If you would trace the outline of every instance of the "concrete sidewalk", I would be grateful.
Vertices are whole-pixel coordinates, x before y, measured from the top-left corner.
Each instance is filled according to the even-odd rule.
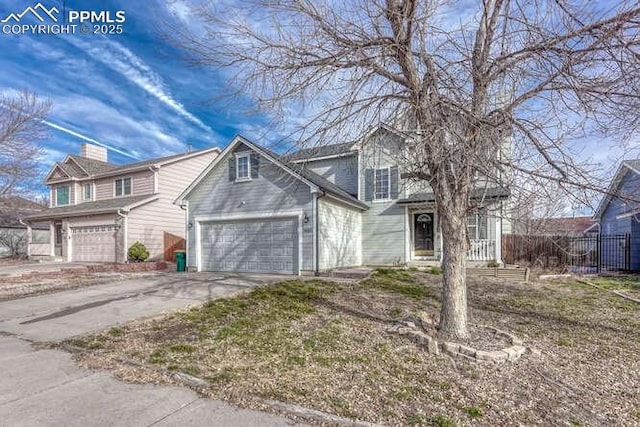
[[[76,366],[68,353],[55,350],[35,350],[27,343],[14,337],[0,336],[0,365],[2,369],[0,380],[0,425],[12,426],[213,426],[288,426],[297,424],[286,418],[261,412],[235,408],[223,402],[202,398],[189,389],[178,387],[130,384],[120,382],[103,373],[90,371]]]
[[[29,341],[46,342],[59,341],[79,335],[108,328],[126,322],[228,295],[264,284],[282,280],[283,276],[165,273],[154,276],[32,297],[0,302],[0,426],[139,426],[162,425],[215,426],[282,426],[294,424],[289,419],[256,411],[237,409],[223,402],[201,398],[187,388],[123,383],[101,372],[95,372],[76,366],[68,353],[56,350],[34,350]]]

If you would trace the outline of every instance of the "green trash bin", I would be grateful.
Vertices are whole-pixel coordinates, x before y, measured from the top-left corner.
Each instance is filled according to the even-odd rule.
[[[178,250],[174,252],[176,263],[176,271],[179,272],[185,272],[186,270],[186,254],[184,250]]]

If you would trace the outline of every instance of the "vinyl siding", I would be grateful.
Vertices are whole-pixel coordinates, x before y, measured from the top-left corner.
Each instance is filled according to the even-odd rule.
[[[618,196],[613,197],[603,213],[601,219],[601,230],[602,234],[626,234],[631,232],[631,221],[629,217],[618,219],[615,217],[638,208],[638,204],[625,199],[626,198],[637,198],[640,193],[640,175],[636,174],[632,171],[628,171],[621,181],[617,190]]]
[[[132,195],[138,195],[153,194],[154,184],[154,172],[150,170],[140,171],[140,172],[125,174],[118,176],[104,178],[96,180],[95,191],[95,200],[100,200],[111,199],[115,197],[115,179],[131,177],[132,179]]]
[[[300,268],[306,270],[313,270],[313,234],[312,195],[308,186],[261,156],[259,162],[259,176],[249,181],[243,182],[229,181],[228,158],[234,154],[229,152],[202,180],[188,197],[189,209],[189,222],[196,224],[196,217],[246,216],[292,211],[302,211],[308,215],[309,219],[308,223],[302,225],[302,232],[299,237],[302,241],[302,260]],[[196,266],[196,226],[189,230],[187,253],[187,265]],[[234,152],[247,151],[248,147],[241,144]]]
[[[324,270],[341,267],[358,266],[362,264],[362,253],[361,249],[362,237],[362,230],[361,213],[338,202],[333,201],[327,198],[319,198],[318,204],[319,269]]]
[[[322,176],[331,182],[337,185],[352,195],[357,195],[358,188],[357,159],[357,155],[330,159],[310,161],[303,164],[303,166],[316,173]]]
[[[392,265],[406,263],[405,254],[405,208],[396,205],[397,199],[385,202],[375,201],[364,202],[369,204],[370,209],[362,213],[362,263],[366,265]],[[364,144],[360,159],[360,198],[364,201],[365,197],[365,169],[376,169],[389,166],[396,166],[396,155],[401,140],[397,136],[380,131]],[[398,191],[398,198],[403,198],[407,196],[407,187],[403,180],[399,180]]]
[[[164,231],[185,238],[185,211],[172,203],[178,196],[202,171],[217,156],[216,152],[203,154],[189,159],[162,166],[159,170],[158,181],[159,199],[134,209],[129,214],[127,240],[127,248],[137,241],[141,242],[146,246],[152,260],[162,260],[164,252]],[[153,175],[151,181],[151,190],[153,187]]]

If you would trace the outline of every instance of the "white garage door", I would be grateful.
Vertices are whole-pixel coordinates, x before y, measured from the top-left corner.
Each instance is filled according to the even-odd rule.
[[[106,224],[104,225],[71,227],[71,235],[72,261],[93,262],[116,262],[115,228],[115,224]]]
[[[267,220],[261,219],[237,221],[225,221],[206,223],[201,224],[201,246],[202,270],[207,271],[256,272],[287,274],[298,274],[298,249],[297,218],[284,218]]]

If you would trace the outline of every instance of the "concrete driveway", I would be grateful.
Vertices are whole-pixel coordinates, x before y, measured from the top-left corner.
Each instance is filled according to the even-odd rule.
[[[109,425],[128,426],[173,425],[276,426],[293,425],[289,419],[255,411],[237,409],[223,402],[201,398],[189,389],[179,387],[127,384],[116,380],[104,373],[95,372],[76,366],[68,353],[56,350],[39,350],[32,347],[30,341],[48,342],[57,341],[179,308],[242,291],[262,284],[283,280],[277,276],[168,273],[149,278],[139,279],[15,300],[0,302],[0,413],[0,425],[95,426]]]

